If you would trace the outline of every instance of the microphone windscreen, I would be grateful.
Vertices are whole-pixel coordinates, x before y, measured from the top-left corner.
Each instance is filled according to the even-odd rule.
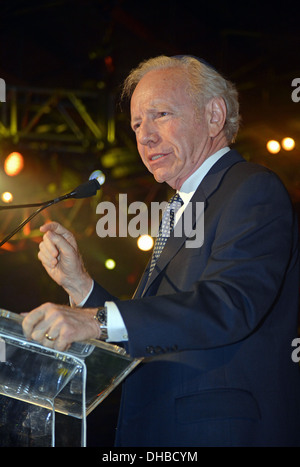
[[[97,179],[92,179],[80,185],[71,192],[70,196],[74,198],[84,198],[92,196],[94,196],[100,188],[100,185]]]

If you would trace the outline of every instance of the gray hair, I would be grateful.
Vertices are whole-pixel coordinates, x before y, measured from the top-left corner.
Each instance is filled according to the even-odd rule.
[[[224,130],[228,143],[233,142],[237,136],[240,121],[238,95],[235,85],[226,79],[213,68],[209,65],[194,57],[186,55],[178,57],[170,57],[162,55],[154,58],[151,58],[142,62],[134,69],[130,73],[124,82],[122,93],[122,98],[131,98],[135,88],[144,75],[149,72],[154,70],[175,68],[180,69],[186,74],[189,85],[188,92],[195,104],[195,108],[199,111],[214,97],[219,97],[223,98],[226,105],[227,113]]]

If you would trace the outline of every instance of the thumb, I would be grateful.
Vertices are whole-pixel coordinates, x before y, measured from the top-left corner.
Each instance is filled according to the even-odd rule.
[[[50,231],[57,232],[55,233],[61,234],[66,231],[68,231],[62,225],[57,222],[53,221],[49,221],[51,222],[47,222],[40,227],[40,231],[45,233],[45,232]]]

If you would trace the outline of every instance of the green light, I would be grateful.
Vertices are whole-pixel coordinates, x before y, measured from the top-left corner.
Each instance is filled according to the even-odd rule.
[[[107,259],[105,262],[105,267],[110,270],[113,270],[116,266],[116,262],[112,259]]]

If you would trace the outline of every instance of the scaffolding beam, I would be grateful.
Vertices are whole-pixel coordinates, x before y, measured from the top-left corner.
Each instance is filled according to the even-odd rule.
[[[26,146],[38,148],[41,144],[44,149],[66,152],[74,152],[74,147],[77,153],[93,152],[107,144],[111,144],[112,139],[111,132],[111,124],[107,109],[108,103],[104,93],[48,89],[43,89],[24,87],[7,87],[7,97],[6,102],[0,104],[0,141],[5,140],[14,143],[21,143]]]

